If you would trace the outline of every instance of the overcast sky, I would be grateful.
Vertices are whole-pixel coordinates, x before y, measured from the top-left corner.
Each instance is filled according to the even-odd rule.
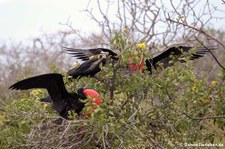
[[[65,23],[69,20],[73,22],[73,27],[81,30],[85,32],[90,32],[93,28],[86,22],[90,21],[86,14],[82,11],[87,5],[85,0],[0,0],[0,39],[5,39],[9,38],[14,39],[24,39],[44,33],[53,32],[59,29],[67,28],[64,26],[59,23]]]
[[[90,24],[90,18],[88,18],[86,13],[83,12],[87,5],[88,0],[0,0],[0,40],[4,39],[22,40],[31,37],[37,36],[43,33],[50,33],[60,29],[64,29],[67,27],[59,24],[64,23],[69,19],[73,24],[72,24],[74,28],[78,29],[82,32],[89,32],[93,31],[95,27]],[[225,5],[221,4],[221,0],[212,0],[215,5],[225,10]],[[215,22],[218,27],[225,27],[224,19],[221,23]],[[225,14],[221,14],[225,16]]]

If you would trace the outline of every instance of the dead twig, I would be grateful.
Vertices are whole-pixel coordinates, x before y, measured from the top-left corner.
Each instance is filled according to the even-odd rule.
[[[208,50],[208,51],[213,57],[218,65],[224,70],[225,70],[225,67],[221,64],[217,58],[212,52],[212,51],[205,46],[202,41],[200,41],[195,35],[195,38],[204,48]]]
[[[199,32],[203,34],[209,38],[217,42],[218,43],[225,49],[225,44],[223,42],[216,38],[212,36],[202,29],[197,28],[186,23],[178,21],[173,20],[169,18],[166,18],[167,20],[173,23],[179,24],[185,26],[183,27],[187,27],[194,30]]]

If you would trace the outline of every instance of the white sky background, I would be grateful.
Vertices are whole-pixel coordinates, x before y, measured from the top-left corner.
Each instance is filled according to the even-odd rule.
[[[85,12],[83,12],[87,5],[88,0],[0,0],[0,41],[9,39],[16,40],[22,40],[41,35],[41,34],[54,32],[58,30],[63,30],[67,29],[67,27],[59,24],[62,23],[66,23],[69,19],[72,23],[73,28],[77,29],[81,32],[89,33],[97,30],[97,25],[96,27],[92,25],[92,22]],[[224,28],[225,24],[225,20],[214,20],[213,26],[217,28]],[[215,6],[216,6],[221,10],[225,10],[225,4],[222,4],[222,0],[211,0]],[[218,15],[221,17],[225,17],[225,13],[219,13]],[[104,2],[104,0],[101,1]]]
[[[93,26],[92,28],[88,22],[91,20],[87,16],[82,10],[86,7],[87,3],[85,3],[85,0],[0,0],[0,40],[5,39],[11,39],[18,40],[25,39],[31,37],[40,35],[43,33],[48,33],[67,28],[66,26],[59,24],[61,23],[65,23],[69,20],[71,21],[74,28],[81,30],[85,32],[89,32],[93,30]]]

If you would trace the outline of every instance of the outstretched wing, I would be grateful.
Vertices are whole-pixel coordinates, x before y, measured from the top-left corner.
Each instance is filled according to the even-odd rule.
[[[153,59],[147,59],[146,61],[146,65],[149,71],[151,71],[151,67],[157,68],[159,66],[156,64],[161,63],[163,63],[164,67],[168,67],[169,66],[169,62],[172,60],[171,55],[173,55],[177,57],[180,57],[182,54],[191,52],[191,49],[195,47],[181,46],[174,46],[167,49],[163,52],[157,56],[152,58]],[[205,53],[209,52],[209,50],[213,50],[217,48],[218,47],[212,46],[211,47],[207,47],[207,49],[204,47],[197,47],[195,52],[191,54],[190,60],[199,59],[197,58],[203,57]]]
[[[117,59],[116,55],[117,57],[117,54],[116,53],[109,49],[102,48],[88,49],[84,50],[86,49],[76,49],[72,48],[62,47],[63,50],[69,54],[74,55],[72,56],[77,58],[78,59],[82,59],[80,60],[86,61],[90,59],[94,56],[102,55],[108,53],[108,55],[112,57],[113,59]]]
[[[86,76],[93,76],[100,71],[101,71],[100,65],[102,62],[103,67],[105,65],[106,59],[104,58],[95,58],[91,59],[83,63],[77,68],[75,68],[67,72],[68,75],[74,77],[72,78],[76,78]]]
[[[78,58],[76,59],[82,59],[80,60],[86,61],[88,60],[93,56],[101,54],[101,50],[95,49],[97,50],[94,50],[90,49],[92,50],[77,49],[72,48],[62,47],[63,50],[69,54],[70,54],[74,57]]]
[[[53,101],[54,102],[56,102],[65,99],[68,95],[68,93],[66,89],[63,80],[63,76],[60,74],[53,73],[49,74],[46,74],[37,76],[22,80],[16,83],[9,87],[9,89],[24,90],[36,88],[40,88],[47,89],[47,90]]]
[[[96,48],[99,49],[105,53],[108,53],[109,57],[111,57],[113,59],[119,59],[118,56],[118,54],[112,50],[104,48]],[[88,49],[93,51],[97,49],[90,49]]]
[[[210,51],[214,50],[218,48],[217,46],[210,46],[208,47],[197,47],[195,53],[192,53],[191,58],[190,56],[190,60],[198,59],[198,58],[202,57],[207,53]],[[190,49],[193,47],[191,47],[187,50],[190,51]]]

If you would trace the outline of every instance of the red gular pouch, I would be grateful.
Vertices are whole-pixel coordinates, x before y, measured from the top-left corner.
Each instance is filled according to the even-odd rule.
[[[83,114],[86,116],[91,116],[92,112],[93,114],[97,108],[100,107],[102,99],[100,97],[99,93],[96,91],[92,89],[83,89],[83,93],[86,98],[87,98],[87,102],[86,105],[83,110]]]
[[[129,62],[128,66],[134,73],[138,71],[141,71],[141,73],[144,69],[145,63],[143,62],[144,58],[144,56],[142,53],[138,61],[138,62],[135,63],[132,57],[129,57],[128,60],[128,64]],[[138,55],[138,51],[136,49],[134,52],[134,55]]]

